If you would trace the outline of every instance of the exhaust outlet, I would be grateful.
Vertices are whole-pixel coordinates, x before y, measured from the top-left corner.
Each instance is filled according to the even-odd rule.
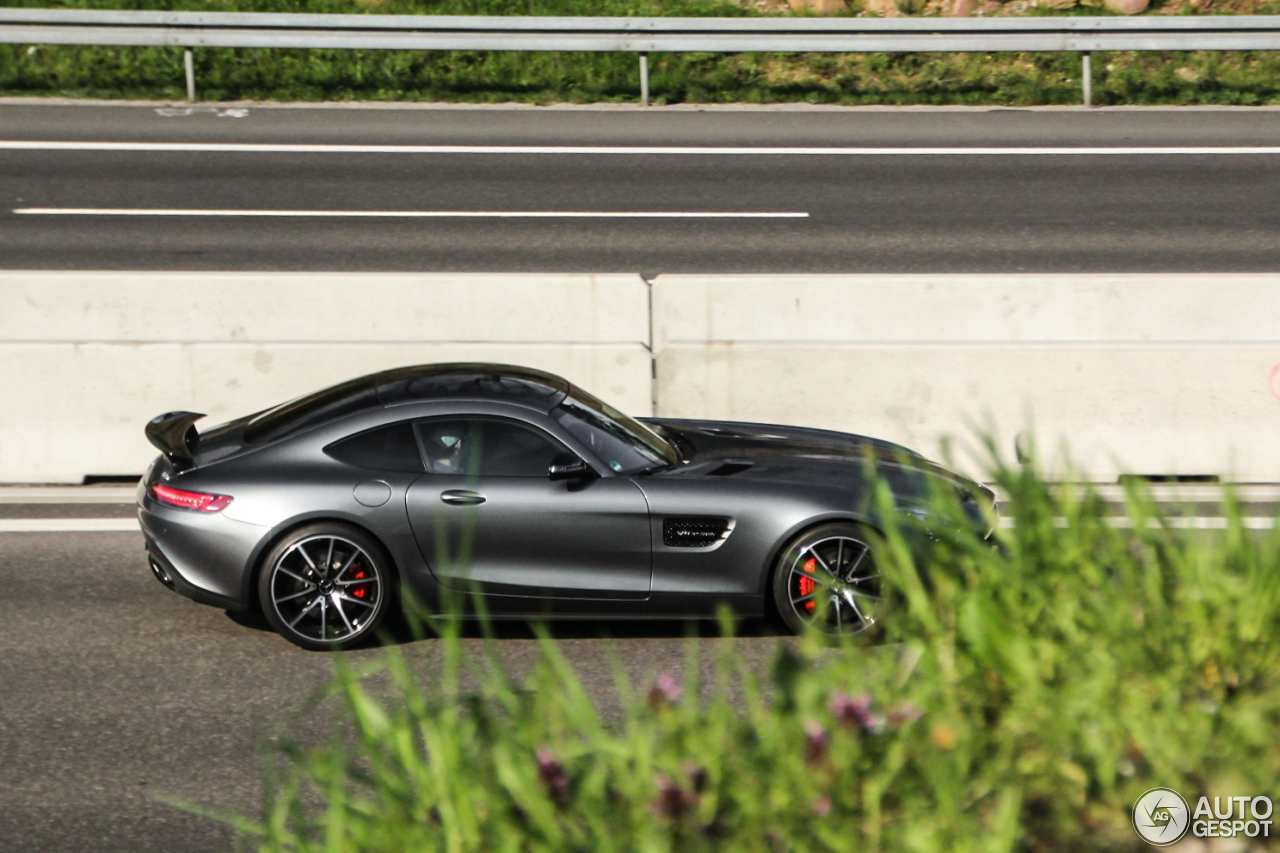
[[[154,556],[149,555],[148,559],[149,565],[156,579],[169,590],[176,591],[174,582],[167,571]]]

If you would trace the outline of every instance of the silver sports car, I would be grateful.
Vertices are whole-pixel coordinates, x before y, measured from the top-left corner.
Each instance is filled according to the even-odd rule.
[[[374,632],[407,590],[429,607],[439,607],[446,590],[480,594],[494,618],[702,618],[726,605],[742,616],[777,615],[795,631],[817,618],[832,630],[861,631],[875,623],[881,592],[869,535],[880,523],[870,503],[868,453],[904,512],[923,505],[932,488],[953,488],[977,525],[992,492],[895,444],[838,432],[761,424],[629,417],[560,377],[532,369],[492,364],[438,364],[395,369],[360,377],[200,433],[193,424],[203,415],[176,411],[153,418],[145,433],[162,454],[151,464],[138,488],[139,515],[151,569],[165,586],[199,602],[238,611],[259,609],[282,636],[307,649],[328,649],[352,643]]]

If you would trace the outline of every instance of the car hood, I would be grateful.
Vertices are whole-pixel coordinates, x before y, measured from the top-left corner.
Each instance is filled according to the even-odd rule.
[[[739,422],[657,418],[645,418],[645,422],[669,432],[678,438],[685,463],[681,468],[692,473],[753,479],[798,480],[832,483],[832,478],[863,481],[868,453],[897,495],[924,498],[928,493],[930,479],[937,478],[949,482],[967,494],[990,493],[985,487],[924,457],[909,448],[891,442],[859,435],[811,428]]]
[[[844,457],[862,460],[869,448],[878,457],[924,459],[919,454],[903,446],[870,437],[819,429],[758,423],[681,419],[647,418],[646,422],[664,427],[688,442],[694,452],[690,462],[708,461],[714,459],[751,457],[756,458],[800,457]]]

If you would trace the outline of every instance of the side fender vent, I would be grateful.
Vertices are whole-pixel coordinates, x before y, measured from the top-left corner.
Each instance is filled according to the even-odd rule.
[[[733,528],[730,519],[722,517],[688,516],[665,518],[663,522],[663,544],[668,547],[706,547],[714,545],[726,539]]]

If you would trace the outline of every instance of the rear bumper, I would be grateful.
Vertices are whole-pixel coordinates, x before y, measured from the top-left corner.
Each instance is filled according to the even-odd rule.
[[[152,569],[158,578],[163,574],[161,581],[173,591],[197,602],[233,611],[242,612],[247,609],[247,603],[231,597],[223,596],[197,586],[189,581],[163,553],[163,552],[149,536],[146,540],[147,559],[153,564]]]
[[[167,507],[144,495],[139,502],[138,518],[145,538],[148,555],[158,563],[173,584],[173,590],[198,602],[236,611],[249,610],[251,599],[249,586],[252,559],[259,545],[270,532],[268,528],[228,519],[220,513],[204,513]]]

